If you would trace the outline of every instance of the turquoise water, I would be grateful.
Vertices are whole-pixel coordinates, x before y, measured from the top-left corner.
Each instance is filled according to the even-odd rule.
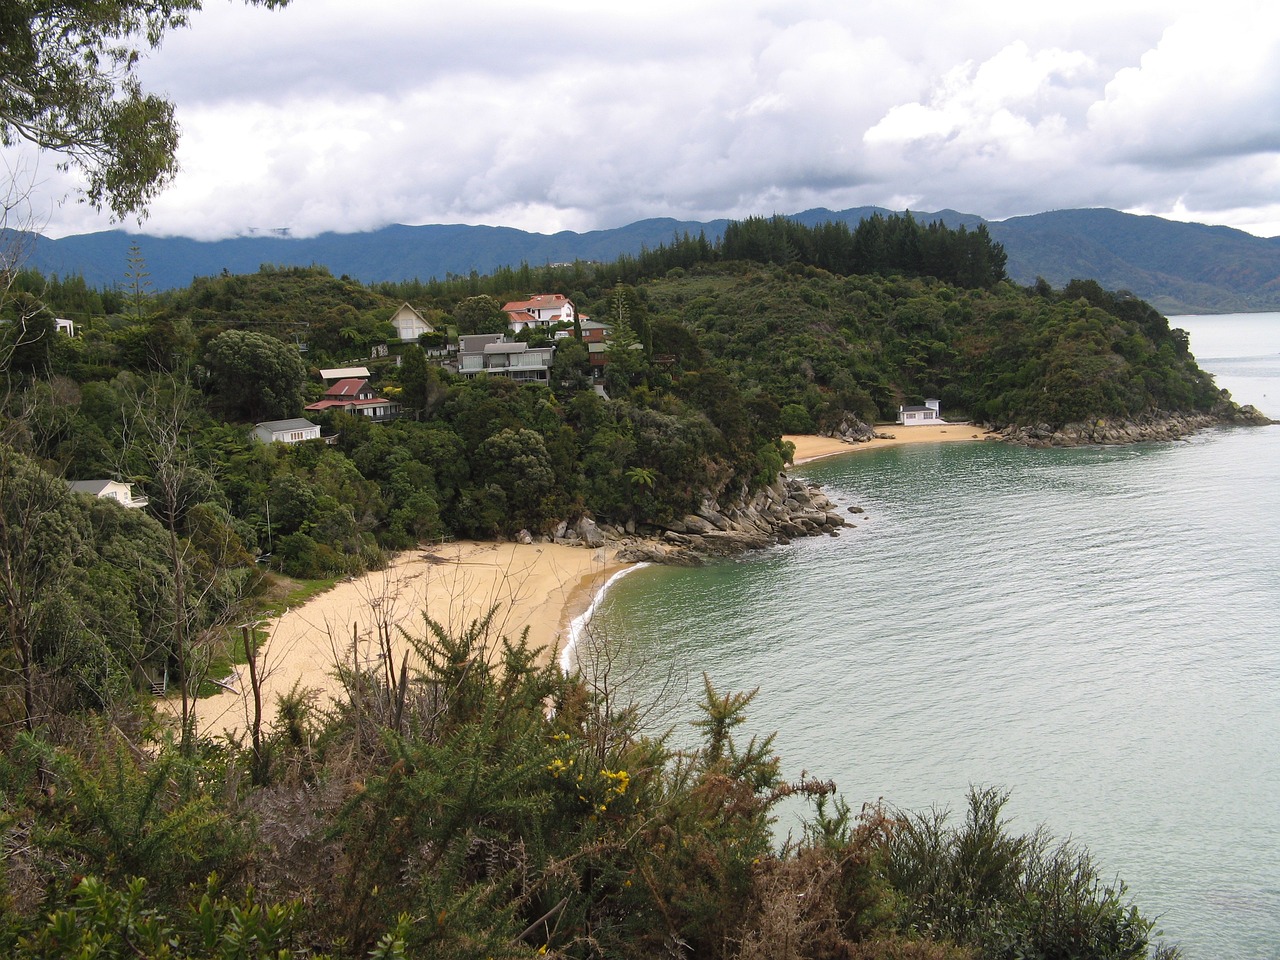
[[[760,688],[746,735],[775,732],[786,773],[834,778],[851,804],[880,799],[905,808],[961,807],[968,784],[999,785],[1013,792],[1008,810],[1019,828],[1042,823],[1089,846],[1106,875],[1121,875],[1142,907],[1191,959],[1280,957],[1280,427],[1217,429],[1175,444],[1037,451],[986,443],[921,445],[855,453],[803,467],[838,503],[866,508],[855,529],[838,538],[816,538],[696,570],[645,568],[619,581],[600,605],[595,624],[644,669],[635,695],[650,698],[671,672],[688,694],[654,720],[674,724],[690,716],[704,670],[719,690]],[[1248,318],[1180,318],[1202,363],[1241,399],[1280,415],[1280,324]]]

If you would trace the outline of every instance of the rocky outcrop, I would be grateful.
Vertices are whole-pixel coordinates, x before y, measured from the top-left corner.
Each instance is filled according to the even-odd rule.
[[[593,546],[615,543],[619,548],[616,559],[626,562],[644,561],[680,565],[695,565],[709,558],[732,556],[806,536],[839,535],[841,529],[853,525],[817,486],[781,474],[774,483],[754,494],[724,507],[713,498],[704,499],[696,511],[661,525],[613,525],[584,518],[573,524],[563,523],[554,531],[553,542]],[[844,508],[859,513],[861,508]]]
[[[1275,425],[1280,423],[1264,414],[1251,404],[1240,406],[1231,403],[1228,409],[1218,411],[1221,422],[1240,425],[1255,426]]]
[[[822,434],[849,443],[855,443],[866,442],[875,438],[876,434],[874,427],[854,417],[846,415],[836,426],[822,432]]]
[[[850,444],[867,442],[874,439],[893,439],[892,435],[877,432],[874,427],[850,415],[846,415],[837,425],[831,428],[821,431],[820,435],[838,439]]]
[[[1142,417],[1126,419],[1100,419],[1092,421],[1066,424],[1056,428],[1048,424],[1010,425],[1002,429],[988,428],[997,440],[1033,447],[1066,447],[1071,446],[1127,444],[1141,442],[1179,440],[1204,428],[1226,424],[1251,425],[1266,425],[1274,422],[1251,406],[1241,406],[1228,402],[1209,413],[1171,413],[1157,412]]]

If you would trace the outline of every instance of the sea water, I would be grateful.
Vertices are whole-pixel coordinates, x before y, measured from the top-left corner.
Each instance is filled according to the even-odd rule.
[[[906,809],[950,806],[960,817],[969,784],[1006,788],[1014,828],[1029,830],[1040,823],[1089,847],[1106,878],[1121,876],[1143,911],[1193,960],[1280,957],[1280,427],[1210,429],[1182,443],[1035,451],[988,442],[913,445],[853,453],[802,468],[837,503],[866,510],[840,538],[814,538],[697,569],[648,568],[618,582],[600,605],[594,623],[641,673],[631,692],[655,702],[654,725],[675,724],[677,743],[695,742],[689,726],[705,674],[719,691],[760,689],[742,736],[774,733],[786,776],[833,778],[851,805],[878,800]],[[1170,319],[1192,333],[1192,352],[1239,399],[1280,417],[1280,314]],[[778,830],[793,829],[804,810],[784,810]],[[673,683],[687,694],[678,702],[662,702]]]

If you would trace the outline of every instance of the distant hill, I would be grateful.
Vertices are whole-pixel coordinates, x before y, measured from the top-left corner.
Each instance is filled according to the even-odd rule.
[[[256,272],[261,265],[298,266],[323,265],[333,273],[369,283],[486,273],[498,267],[592,260],[607,261],[667,242],[684,232],[716,239],[728,221],[693,222],[662,218],[643,220],[612,230],[547,235],[500,227],[455,225],[393,226],[365,233],[325,234],[305,240],[281,236],[253,236],[210,242],[106,232],[57,239],[28,238],[29,264],[47,274],[82,275],[92,287],[109,287],[122,283],[131,246],[136,243],[157,290],[186,286],[199,276]],[[1108,289],[1129,290],[1166,313],[1280,310],[1280,238],[1262,239],[1235,229],[1131,215],[1108,209],[1076,209],[994,221],[951,210],[912,214],[923,221],[941,220],[950,227],[986,225],[992,236],[1006,247],[1010,278],[1027,285],[1042,277],[1058,288],[1074,278],[1095,279]],[[873,213],[890,214],[886,208],[862,207],[836,212],[815,208],[792,216],[809,226],[829,219],[854,224]]]

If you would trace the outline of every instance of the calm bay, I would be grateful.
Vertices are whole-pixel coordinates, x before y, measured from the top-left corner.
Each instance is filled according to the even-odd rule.
[[[904,809],[961,808],[969,784],[1000,786],[1012,792],[1007,810],[1016,828],[1030,830],[1039,822],[1090,847],[1105,876],[1121,875],[1141,907],[1190,958],[1280,959],[1280,427],[1210,429],[1182,443],[1035,451],[988,442],[910,445],[844,455],[800,468],[838,503],[864,507],[855,529],[696,569],[646,568],[620,580],[598,606],[594,626],[642,669],[632,695],[653,699],[670,672],[688,695],[662,715],[685,743],[704,671],[719,691],[760,688],[745,735],[775,733],[786,776],[832,777],[852,806],[879,799]],[[1280,417],[1280,314],[1170,318],[1191,333],[1193,353],[1237,399]],[[787,810],[778,830],[792,829],[801,810]]]

